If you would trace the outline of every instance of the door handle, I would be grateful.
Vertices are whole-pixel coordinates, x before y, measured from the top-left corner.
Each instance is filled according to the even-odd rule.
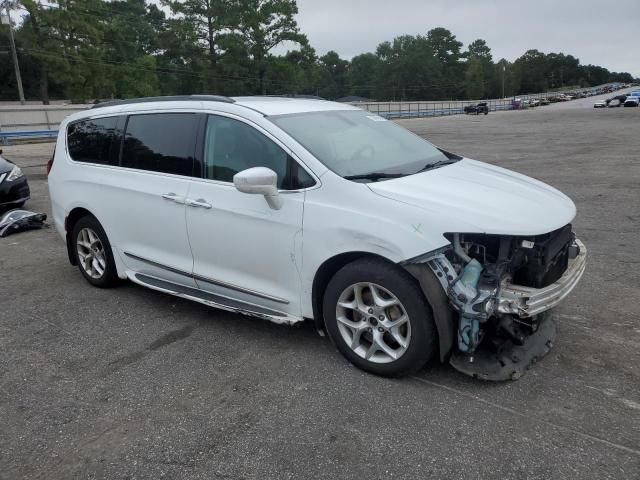
[[[170,193],[166,194],[161,194],[162,198],[177,203],[182,204],[186,203],[184,197],[179,196],[174,193]]]
[[[195,200],[191,199],[185,199],[185,204],[192,207],[198,207],[207,209],[211,209],[212,205],[205,200],[203,199],[199,199]]]

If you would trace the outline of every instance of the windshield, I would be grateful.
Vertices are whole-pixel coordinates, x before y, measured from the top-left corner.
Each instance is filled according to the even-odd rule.
[[[365,111],[348,110],[344,111],[327,111],[271,116],[270,120],[296,140],[332,171],[343,177],[354,180],[378,180],[409,175],[455,161],[427,141],[390,121]]]

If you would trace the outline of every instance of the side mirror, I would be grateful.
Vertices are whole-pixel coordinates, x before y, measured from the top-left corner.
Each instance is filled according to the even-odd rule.
[[[263,195],[271,208],[277,210],[282,207],[282,200],[279,196],[277,185],[277,174],[271,169],[264,167],[254,167],[241,171],[234,175],[233,180],[235,188],[242,193]]]

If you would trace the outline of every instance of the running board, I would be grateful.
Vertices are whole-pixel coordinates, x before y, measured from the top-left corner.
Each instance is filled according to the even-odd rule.
[[[210,306],[230,311],[268,319],[277,323],[294,323],[295,321],[283,313],[235,300],[219,295],[199,290],[195,288],[177,284],[140,273],[134,274],[135,280],[145,286],[155,289],[164,291],[173,295],[190,298]]]

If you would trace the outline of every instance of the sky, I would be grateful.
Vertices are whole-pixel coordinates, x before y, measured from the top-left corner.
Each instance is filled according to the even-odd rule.
[[[299,11],[297,20],[302,32],[306,34],[319,56],[332,49],[348,59],[361,53],[374,51],[378,44],[403,34],[424,34],[433,27],[446,27],[466,46],[478,37],[486,40],[493,53],[494,61],[504,58],[512,62],[529,49],[537,49],[546,53],[555,52],[571,54],[580,59],[581,64],[601,65],[612,71],[626,71],[640,78],[640,0],[389,0],[297,0]]]

